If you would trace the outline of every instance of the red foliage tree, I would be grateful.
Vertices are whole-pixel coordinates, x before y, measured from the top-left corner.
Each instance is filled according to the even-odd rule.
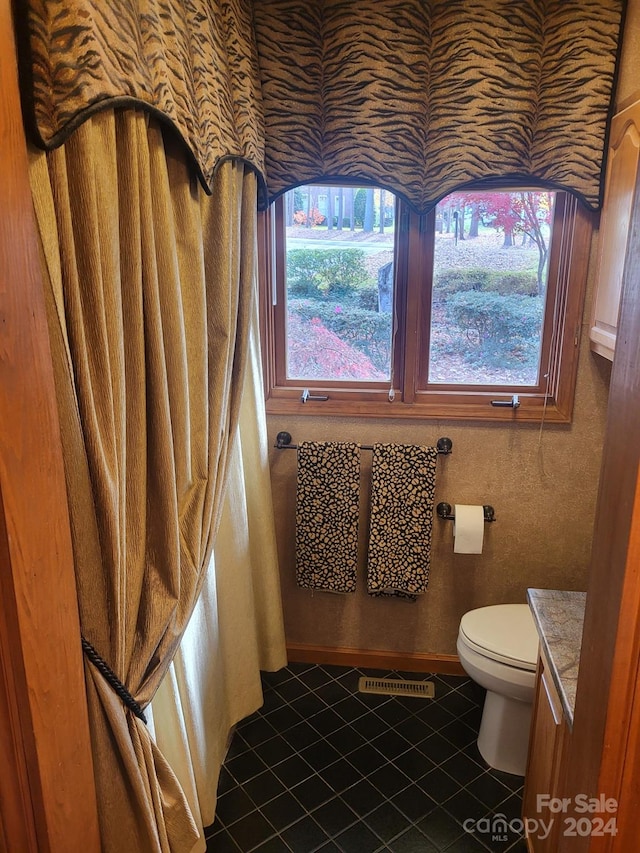
[[[293,215],[293,223],[296,225],[303,226],[307,225],[310,227],[323,224],[327,218],[316,208],[311,208],[308,214],[301,210],[296,210]]]
[[[314,318],[308,322],[303,322],[297,315],[290,313],[288,319],[287,335],[288,357],[288,375],[293,378],[308,379],[346,380],[353,379],[373,380],[386,378],[363,353],[341,340],[336,334],[325,327],[319,318]]]
[[[553,194],[546,191],[522,190],[509,192],[503,191],[453,193],[447,198],[447,202],[452,201],[455,209],[460,210],[463,220],[466,207],[471,206],[475,208],[485,225],[489,225],[504,233],[503,247],[508,248],[514,245],[514,236],[525,235],[538,247],[537,285],[539,294],[543,292],[545,279],[544,273],[548,258],[548,242],[545,236],[553,214]]]

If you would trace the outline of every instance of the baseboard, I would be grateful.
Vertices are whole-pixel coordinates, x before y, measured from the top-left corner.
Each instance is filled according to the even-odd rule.
[[[287,654],[289,662],[322,664],[375,669],[387,669],[401,671],[448,674],[464,676],[465,674],[457,655],[449,655],[414,653],[400,653],[378,650],[366,650],[329,647],[290,643],[287,647]]]

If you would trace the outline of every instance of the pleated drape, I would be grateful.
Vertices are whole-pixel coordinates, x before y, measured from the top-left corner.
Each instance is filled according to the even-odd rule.
[[[256,313],[255,311],[238,432],[230,462],[229,481],[210,568],[197,604],[178,651],[152,703],[155,737],[158,745],[176,773],[199,828],[213,823],[215,812],[217,783],[234,724],[260,707],[263,701],[259,670],[276,670],[286,663],[276,546],[267,451],[267,440]],[[204,853],[205,843],[202,837],[193,852]]]
[[[84,635],[143,709],[149,703],[173,658],[203,582],[220,516],[230,450],[239,415],[255,269],[256,178],[241,164],[226,161],[217,171],[212,197],[207,197],[190,174],[182,150],[144,113],[130,110],[97,114],[80,127],[59,150],[32,157],[32,185],[50,291],[50,322],[67,478],[81,624]],[[129,711],[93,664],[86,663],[87,689],[103,848],[107,852],[189,850],[199,835],[178,781],[141,720]]]

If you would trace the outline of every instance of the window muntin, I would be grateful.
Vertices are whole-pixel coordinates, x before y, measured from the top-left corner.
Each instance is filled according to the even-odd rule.
[[[333,379],[300,379],[286,376],[285,265],[285,228],[284,199],[279,199],[261,219],[262,328],[267,411],[276,412],[383,417],[446,417],[456,419],[503,420],[538,420],[544,416],[548,421],[567,422],[571,420],[585,284],[591,243],[592,217],[567,193],[557,193],[547,228],[545,303],[537,385],[454,384],[438,381],[438,375],[429,375],[434,251],[438,224],[436,211],[420,217],[398,199],[395,212],[394,297],[391,376],[389,380]],[[491,400],[507,399],[518,392],[521,405],[517,410],[491,407]],[[303,406],[299,402],[303,387],[324,398],[326,402]],[[470,213],[464,226],[469,227]]]

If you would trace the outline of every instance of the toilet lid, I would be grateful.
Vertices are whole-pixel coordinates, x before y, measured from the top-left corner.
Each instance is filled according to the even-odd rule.
[[[535,670],[538,654],[539,638],[528,604],[505,604],[483,607],[468,612],[461,618],[460,631],[468,645],[483,656],[527,670]]]

